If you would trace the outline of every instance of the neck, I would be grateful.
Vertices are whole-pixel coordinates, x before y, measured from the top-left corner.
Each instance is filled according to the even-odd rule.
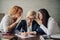
[[[32,23],[33,22],[29,22],[29,24],[27,21],[27,26],[29,27]]]
[[[33,23],[28,23],[27,26],[30,27],[30,25]]]
[[[42,21],[42,19],[38,19],[41,21]]]

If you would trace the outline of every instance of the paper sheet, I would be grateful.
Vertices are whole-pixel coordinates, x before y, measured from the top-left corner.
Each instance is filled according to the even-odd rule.
[[[14,34],[17,36],[22,38],[26,38],[35,37],[34,35],[23,36],[18,34]]]

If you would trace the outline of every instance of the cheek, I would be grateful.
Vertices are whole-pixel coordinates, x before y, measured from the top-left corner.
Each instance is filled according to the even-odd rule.
[[[43,18],[42,14],[39,14],[39,19],[43,19]]]
[[[16,14],[17,17],[22,16],[20,14]]]
[[[29,21],[28,19],[28,22],[32,22],[33,20],[34,19],[30,19]]]
[[[30,20],[27,20],[28,23],[30,23]]]
[[[31,19],[32,22],[34,19]]]
[[[16,14],[17,17],[21,15],[17,14]]]
[[[41,20],[43,18],[41,14],[40,16]]]
[[[17,15],[17,16],[21,16],[21,13],[20,13],[18,14]]]
[[[27,23],[28,22],[31,20],[27,19]]]

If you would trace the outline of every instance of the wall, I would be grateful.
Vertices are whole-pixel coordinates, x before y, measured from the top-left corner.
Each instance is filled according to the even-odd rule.
[[[2,4],[1,0],[0,1],[0,14],[2,9],[1,8],[2,5],[1,2]]]
[[[7,14],[8,11],[12,6],[17,5],[21,6],[22,7],[24,11],[23,18],[25,18],[25,16],[28,10],[32,9],[36,11],[41,8],[46,8],[51,16],[54,18],[55,18],[55,19],[58,23],[60,26],[60,16],[59,18],[60,14],[60,0],[0,0],[1,4],[0,3],[1,7],[1,13],[3,13]]]

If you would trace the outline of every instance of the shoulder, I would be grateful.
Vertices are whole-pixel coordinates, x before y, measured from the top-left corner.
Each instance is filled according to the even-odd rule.
[[[20,24],[25,24],[26,22],[26,20],[21,20]]]
[[[54,27],[58,26],[57,20],[56,22],[54,19],[55,18],[50,17],[48,21],[48,26],[54,26]]]
[[[22,20],[21,21],[21,22],[25,22],[27,20],[24,19]]]
[[[10,16],[9,15],[5,15],[2,19],[2,21],[5,21],[10,19]]]
[[[56,22],[54,18],[52,17],[51,16],[48,20],[48,24],[50,22]]]
[[[37,23],[34,19],[32,23]]]
[[[34,19],[32,23],[34,25],[39,25],[40,26]]]
[[[53,17],[49,17],[48,21],[53,20],[55,19]]]
[[[3,17],[8,17],[6,18],[10,17],[12,17],[8,14]]]
[[[2,18],[5,19],[10,19],[10,16],[8,15],[6,15]]]

